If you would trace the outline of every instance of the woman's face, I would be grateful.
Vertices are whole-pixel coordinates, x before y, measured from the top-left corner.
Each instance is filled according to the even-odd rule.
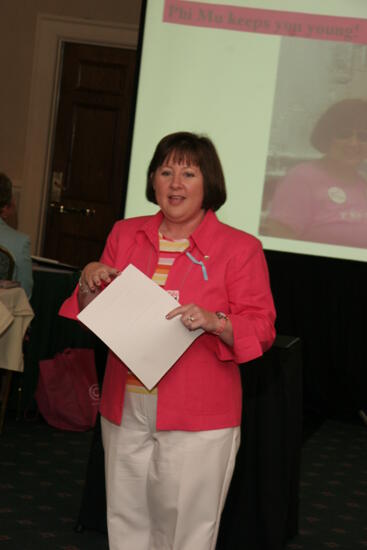
[[[194,164],[190,164],[184,158],[182,162],[177,162],[173,160],[174,155],[170,155],[159,168],[158,167],[153,175],[153,186],[157,202],[161,209],[166,219],[172,222],[185,224],[190,223],[200,222],[204,212],[202,207],[204,196],[203,176],[199,167]]]
[[[342,135],[331,140],[327,154],[328,157],[336,160],[346,165],[357,167],[361,162],[367,158],[367,130],[359,130],[352,128],[350,129],[345,129]]]

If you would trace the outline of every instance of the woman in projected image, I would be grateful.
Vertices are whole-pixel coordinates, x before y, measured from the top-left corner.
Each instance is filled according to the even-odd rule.
[[[118,221],[109,236],[100,262],[90,263],[83,269],[78,289],[64,304],[60,313],[73,319],[98,291],[129,264],[133,264],[178,299],[179,305],[166,315],[167,323],[177,317],[188,331],[200,329],[204,331],[175,363],[150,393],[119,359],[111,351],[108,358],[101,399],[102,431],[105,461],[109,550],[214,550],[220,518],[232,474],[239,445],[242,399],[241,381],[238,365],[261,355],[273,343],[275,315],[266,265],[260,242],[253,237],[218,221],[215,213],[227,198],[222,167],[213,143],[208,138],[187,132],[178,132],[164,137],[157,146],[147,172],[146,193],[148,200],[160,206],[157,214]],[[142,333],[137,346],[145,345]]]
[[[272,199],[266,224],[266,233],[271,236],[347,246],[367,248],[367,183],[359,171],[362,163],[367,157],[367,101],[359,99],[346,99],[331,106],[320,118],[316,124],[310,138],[311,144],[323,154],[322,158],[309,162],[302,163],[290,169],[284,178],[278,183]]]

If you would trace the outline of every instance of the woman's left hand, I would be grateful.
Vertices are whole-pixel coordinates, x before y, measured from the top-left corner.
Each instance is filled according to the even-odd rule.
[[[218,323],[218,319],[215,313],[204,309],[194,304],[187,304],[176,308],[166,315],[167,320],[181,315],[181,321],[188,330],[192,331],[200,328],[208,332],[213,332],[217,329]]]
[[[169,320],[180,315],[182,324],[189,330],[193,331],[200,328],[209,333],[214,333],[220,328],[221,323],[215,312],[209,311],[196,305],[191,303],[177,307],[168,313],[165,317]],[[228,318],[225,325],[218,336],[223,342],[230,346],[233,346],[233,332],[231,320]]]

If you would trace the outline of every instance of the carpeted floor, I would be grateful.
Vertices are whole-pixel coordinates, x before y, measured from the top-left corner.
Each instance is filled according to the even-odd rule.
[[[324,549],[361,550],[367,547],[367,426],[356,417],[354,422],[346,422],[327,420],[303,445],[302,457],[300,523],[299,535],[286,546],[287,550],[320,550]]]
[[[48,426],[40,418],[30,421],[17,421],[10,416],[6,420],[3,434],[0,438],[0,550],[108,550],[106,536],[92,529],[77,534],[73,529],[78,517],[92,433],[61,432]],[[357,419],[355,423],[327,420],[308,437],[303,445],[301,485],[300,533],[286,546],[286,550],[321,550],[325,549],[360,550],[367,547],[367,525],[366,516],[367,494],[367,427]]]
[[[55,430],[39,419],[32,421],[17,421],[7,418],[0,441],[0,550],[108,550],[107,537],[96,531],[89,530],[77,534],[73,529],[77,520],[81,499],[92,432],[75,433]]]

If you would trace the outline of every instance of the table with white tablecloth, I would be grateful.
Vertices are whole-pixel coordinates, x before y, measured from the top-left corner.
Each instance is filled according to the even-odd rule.
[[[20,287],[14,287],[16,288],[0,289],[0,369],[5,369],[11,371],[22,372],[24,368],[23,357],[23,340],[27,329],[34,315],[24,290]]]

